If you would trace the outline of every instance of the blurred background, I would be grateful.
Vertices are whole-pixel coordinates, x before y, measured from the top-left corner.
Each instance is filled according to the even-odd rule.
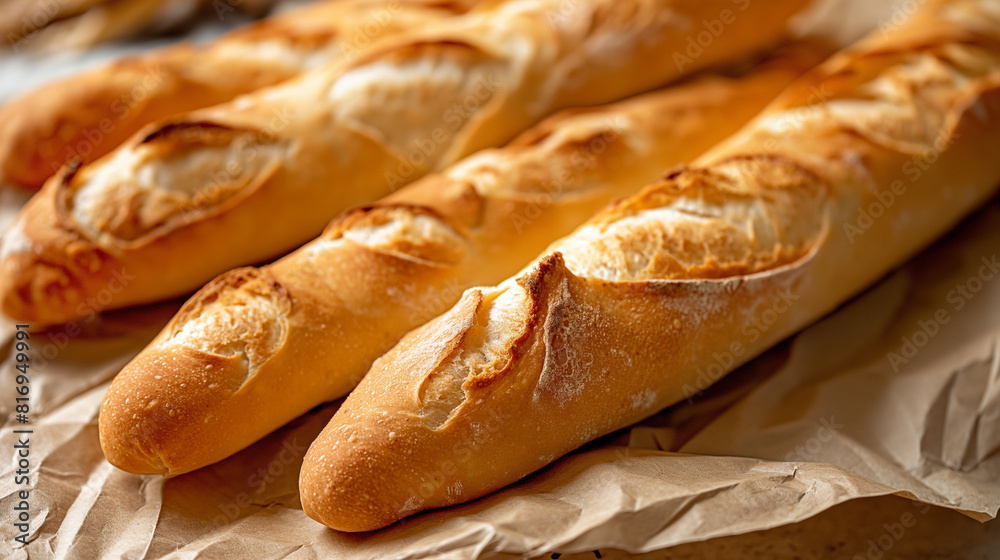
[[[181,41],[203,42],[258,18],[281,12],[310,2],[310,0],[153,0],[4,0],[0,5],[0,90],[0,103],[52,80],[74,74],[130,54]],[[131,10],[125,15],[114,10],[129,4],[141,6],[142,10]]]

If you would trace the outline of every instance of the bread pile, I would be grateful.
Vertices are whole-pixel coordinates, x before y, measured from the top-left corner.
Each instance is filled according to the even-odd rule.
[[[88,165],[70,164],[50,179],[19,216],[0,250],[0,307],[12,317],[38,325],[72,321],[88,315],[95,301],[102,311],[188,294],[226,270],[276,258],[317,236],[340,211],[372,201],[480,149],[501,145],[557,109],[604,103],[645,91],[695,70],[779,41],[785,26],[774,14],[793,14],[807,0],[780,0],[765,8],[750,7],[691,63],[676,64],[670,54],[683,50],[689,19],[676,16],[679,11],[698,21],[729,8],[731,0],[644,0],[581,2],[567,12],[564,0],[488,2],[434,25],[421,25],[374,45],[356,57],[331,63],[270,88],[260,89],[220,105],[175,115],[151,123],[106,155]],[[111,294],[104,288],[113,280],[122,285]]]
[[[91,163],[121,144],[145,125],[168,116],[222,103],[244,94],[294,78],[303,72],[357,56],[380,39],[466,11],[473,1],[417,0],[320,0],[302,8],[262,20],[232,32],[206,45],[183,44],[155,50],[52,83],[0,107],[0,181],[36,190],[63,165],[73,163]],[[1,5],[0,10],[11,9],[18,4]]]
[[[783,44],[791,17],[810,6],[807,1],[781,0],[762,5],[724,0],[493,0],[474,3],[413,2],[401,18],[356,56],[337,56],[340,34],[289,49],[287,67],[254,60],[261,81],[230,88],[226,103],[160,118],[172,96],[165,91],[142,129],[100,158],[63,167],[22,210],[0,251],[0,296],[5,313],[36,326],[83,319],[88,311],[120,308],[196,291],[154,341],[113,380],[100,411],[100,439],[107,460],[127,472],[178,475],[224,459],[322,402],[350,395],[306,455],[300,478],[301,505],[309,516],[339,531],[373,531],[414,513],[469,501],[514,482],[595,438],[627,426],[706,388],[705,372],[725,353],[730,370],[828,312],[936,239],[994,193],[1000,177],[1000,4],[995,0],[928,0],[907,23],[881,30],[832,56],[814,44]],[[363,14],[379,0],[333,0],[308,9],[341,14],[326,21],[331,29]],[[208,53],[255,48],[237,33],[203,49],[194,67],[210,64]],[[88,303],[115,278],[129,279],[97,308]],[[766,329],[745,329],[764,313],[773,318]],[[261,35],[280,42],[280,25]],[[183,64],[170,75],[183,82]]]

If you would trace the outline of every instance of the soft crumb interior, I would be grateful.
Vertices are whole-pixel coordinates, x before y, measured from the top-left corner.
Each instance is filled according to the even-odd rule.
[[[487,294],[477,313],[476,321],[467,334],[460,348],[452,358],[439,365],[429,377],[422,390],[422,400],[425,406],[424,417],[427,424],[434,429],[441,427],[467,399],[466,382],[475,377],[489,375],[504,368],[512,358],[512,345],[523,335],[531,305],[528,295],[520,285],[508,281]]]
[[[178,344],[203,352],[225,357],[239,357],[246,366],[248,380],[283,344],[287,329],[285,317],[271,298],[257,294],[244,294],[235,301],[229,298],[205,304],[197,315],[188,319],[178,327],[166,344]],[[232,290],[235,295],[239,290]]]
[[[792,261],[807,253],[822,228],[821,200],[802,206],[809,211],[788,215],[769,200],[742,197],[719,204],[681,196],[668,206],[645,209],[607,224],[588,224],[552,248],[562,253],[568,268],[576,275],[609,281],[624,282],[702,278],[720,278],[763,271]]]
[[[416,168],[426,170],[436,167],[439,159],[447,152],[456,133],[464,129],[489,102],[497,92],[498,84],[504,83],[503,67],[469,46],[456,42],[418,46],[419,53],[388,53],[380,60],[357,66],[338,77],[328,94],[330,102],[335,108],[338,119],[358,127],[377,137],[386,149],[404,158]]]
[[[133,241],[169,224],[184,224],[186,216],[218,206],[242,191],[280,161],[282,148],[276,144],[260,143],[247,133],[223,145],[195,145],[165,153],[154,145],[144,144],[120,150],[114,157],[85,170],[86,176],[75,192],[72,204],[72,214],[77,223],[97,239],[106,234],[122,240]]]
[[[457,232],[437,217],[421,213],[415,213],[405,208],[396,208],[389,212],[379,220],[356,224],[342,233],[343,238],[376,249],[404,253],[417,258],[437,262],[455,262],[464,255],[466,242]]]

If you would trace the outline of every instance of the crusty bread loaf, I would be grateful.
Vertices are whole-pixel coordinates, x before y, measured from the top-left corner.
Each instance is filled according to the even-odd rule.
[[[112,3],[114,0],[66,0],[48,3],[35,0],[6,0],[0,4],[0,35],[3,39],[1,44],[8,47],[16,47],[53,22],[80,15],[90,10]]]
[[[518,276],[495,287],[469,289],[453,309],[410,334],[376,363],[309,449],[299,478],[304,512],[326,525],[344,531],[373,530],[418,511],[468,501],[511,483],[598,436],[626,426],[701,389],[715,378],[705,372],[724,372],[823,315],[942,234],[994,192],[1000,178],[1000,14],[995,0],[930,1],[908,24],[893,32],[879,31],[859,45],[832,58],[795,85],[731,142],[627,199],[607,207]]]
[[[638,93],[697,68],[729,59],[781,37],[784,25],[778,17],[794,14],[807,0],[783,0],[763,6],[753,2],[690,64],[677,64],[669,55],[685,46],[691,23],[730,9],[732,0],[579,0],[568,6],[564,0],[525,1],[493,1],[424,31],[410,33],[367,51],[348,64],[337,64],[219,106],[153,125],[92,165],[64,170],[26,205],[4,239],[0,257],[0,303],[7,315],[37,325],[68,321],[98,310],[149,302],[190,292],[225,270],[277,257],[314,238],[342,209],[370,201],[479,149],[500,145],[556,109],[602,103]]]
[[[374,206],[351,210],[331,224],[324,235],[270,266],[227,272],[197,293],[155,340],[116,377],[103,404],[100,417],[101,444],[110,463],[135,473],[180,474],[222,459],[319,404],[342,396],[353,388],[374,361],[408,331],[451,307],[468,286],[497,282],[515,272],[552,241],[572,230],[608,200],[634,192],[668,167],[691,160],[746,122],[817,57],[788,55],[766,64],[744,78],[704,77],[689,83],[596,109],[560,113],[530,130],[505,148],[480,152],[442,173],[424,177]]]
[[[185,22],[190,22],[209,0],[117,0],[49,1],[32,1],[32,17],[21,22],[17,29],[4,33],[10,47],[16,50],[26,49],[53,52],[68,49],[76,50],[88,48],[104,42],[124,39],[173,27],[178,28]],[[89,4],[85,9],[71,12],[47,9],[52,6],[71,6],[79,8]]]
[[[88,48],[103,42],[128,38],[144,33],[154,33],[175,30],[195,19],[201,13],[211,13],[223,20],[230,12],[241,11],[255,17],[263,16],[273,3],[273,0],[243,0],[227,2],[215,2],[208,0],[4,0],[0,5],[0,44],[18,52],[23,49],[38,50],[75,49]]]
[[[242,27],[203,46],[182,44],[131,57],[42,87],[0,107],[0,181],[36,190],[63,165],[77,160],[88,164],[111,151],[148,123],[165,117],[225,102],[243,94],[281,82],[307,71],[358,54],[383,38],[464,12],[474,1],[424,0],[324,0]]]

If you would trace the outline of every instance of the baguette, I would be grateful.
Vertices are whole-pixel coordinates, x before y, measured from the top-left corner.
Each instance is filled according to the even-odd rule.
[[[13,48],[18,49],[25,45],[33,51],[56,52],[64,50],[80,50],[90,48],[102,43],[181,30],[201,16],[211,14],[224,20],[227,13],[238,10],[254,17],[261,17],[270,7],[270,0],[240,1],[238,8],[231,4],[222,4],[207,0],[110,0],[71,17],[50,21],[40,28],[27,27],[21,29],[29,34],[25,36],[8,35],[8,40],[14,42]]]
[[[77,49],[91,47],[102,42],[128,38],[143,33],[175,30],[209,8],[221,20],[230,12],[239,10],[254,17],[261,17],[271,6],[274,0],[244,0],[222,4],[206,0],[4,0],[0,5],[0,34],[8,47],[17,50],[27,47],[33,50]]]
[[[163,29],[179,26],[182,22],[191,21],[206,0],[111,0],[98,2],[84,10],[72,14],[47,12],[54,17],[37,26],[33,23],[43,21],[36,17],[29,25],[21,25],[19,29],[5,34],[10,47],[16,50],[26,47],[34,51],[53,51],[65,49],[85,49],[101,43],[135,36],[142,32],[155,32],[156,28]],[[58,5],[59,2],[34,2],[36,8],[45,4]],[[32,15],[37,16],[46,13],[42,11]]]
[[[74,17],[113,2],[113,0],[64,0],[60,2],[46,3],[35,0],[5,0],[0,6],[0,34],[7,45],[13,47],[45,27],[56,21]]]
[[[775,16],[792,16],[808,0],[782,0],[763,6],[751,3],[702,54],[687,65],[678,65],[669,55],[685,45],[688,22],[731,9],[734,0],[581,0],[567,7],[565,0],[523,1],[493,2],[420,33],[414,32],[369,50],[348,64],[334,65],[223,105],[153,125],[92,165],[64,170],[23,208],[0,249],[0,304],[9,316],[38,326],[78,319],[96,311],[161,300],[193,291],[222,271],[275,258],[314,238],[343,209],[373,200],[477,150],[500,145],[558,108],[598,104],[644,91],[698,68],[716,63],[780,39],[785,24]]]
[[[101,445],[110,463],[129,472],[172,475],[190,471],[230,455],[319,404],[348,394],[376,359],[409,331],[449,308],[468,286],[496,282],[515,272],[553,240],[569,232],[609,199],[630,194],[659,175],[664,167],[692,160],[752,117],[816,57],[786,55],[739,79],[709,77],[600,108],[560,113],[530,130],[505,148],[480,152],[447,170],[411,184],[376,205],[347,212],[328,227],[324,235],[270,266],[227,272],[197,293],[157,338],[116,377],[103,402],[100,417]]]
[[[26,188],[37,189],[63,165],[75,161],[89,164],[112,150],[147,124],[168,116],[219,104],[246,93],[291,79],[302,73],[362,52],[378,40],[464,12],[474,2],[438,0],[322,0],[302,8],[247,25],[203,46],[185,44],[160,49],[55,82],[16,99],[0,109],[0,180]]]
[[[1000,14],[995,0],[930,1],[906,24],[894,32],[879,32],[810,72],[730,142],[638,193],[599,212],[587,224],[557,243],[525,271],[495,287],[469,289],[450,311],[407,335],[375,364],[307,452],[300,476],[300,496],[305,513],[336,530],[374,530],[419,511],[469,501],[512,483],[590,440],[633,423],[706,387],[714,372],[731,369],[833,309],[948,230],[995,191],[1000,174]]]

